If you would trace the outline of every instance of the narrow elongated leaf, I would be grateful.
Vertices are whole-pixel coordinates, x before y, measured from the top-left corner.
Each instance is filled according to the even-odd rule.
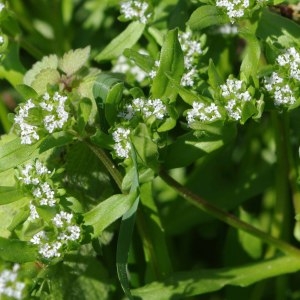
[[[127,195],[120,194],[112,196],[106,200],[102,202],[90,211],[84,214],[85,224],[92,226],[94,230],[93,233],[93,237],[99,236],[103,230],[127,212],[133,204],[136,198],[136,193],[131,193]]]
[[[127,297],[131,300],[133,300],[130,289],[130,282],[128,276],[127,268],[128,258],[132,237],[136,216],[137,209],[139,204],[139,200],[140,198],[138,194],[139,183],[139,179],[137,161],[136,154],[133,148],[131,152],[134,166],[134,170],[133,179],[130,191],[137,194],[136,198],[132,206],[123,216],[120,228],[117,247],[117,254],[116,258],[118,278],[119,278],[121,285]]]
[[[123,53],[123,51],[127,48],[131,48],[139,39],[144,31],[145,25],[137,21],[130,23],[127,28],[109,43],[95,58],[96,61],[110,60],[111,59],[116,58]]]
[[[146,300],[154,300],[158,299],[162,300],[177,299],[184,299],[192,296],[204,294],[222,289],[224,286],[229,285],[244,287],[267,278],[295,272],[300,270],[300,260],[296,257],[281,257],[237,268],[219,269],[211,270],[213,269],[181,273],[176,273],[167,280],[160,282],[155,282],[131,291],[133,295]]]
[[[193,30],[198,30],[203,29],[210,26],[228,23],[228,18],[223,14],[220,11],[216,6],[206,5],[205,5],[196,9],[192,14],[188,22],[189,27]]]
[[[174,100],[177,94],[172,85],[167,74],[171,77],[174,81],[179,83],[183,74],[184,70],[184,60],[183,55],[180,44],[178,40],[178,30],[174,29],[169,31],[166,36],[164,43],[161,50],[160,63],[158,70],[153,82],[151,89],[152,96],[155,98],[163,98],[161,97],[169,98]]]
[[[141,186],[141,201],[142,205],[138,215],[139,230],[141,234],[142,239],[144,248],[145,256],[148,266],[147,276],[146,281],[160,280],[165,278],[171,274],[172,267],[169,254],[167,248],[164,232],[160,219],[158,209],[154,201],[152,194],[153,193],[152,186],[152,182],[147,182]]]
[[[240,70],[245,74],[248,79],[251,75],[254,79],[258,76],[256,76],[259,65],[261,53],[260,43],[259,42],[255,35],[249,34],[244,34],[244,38],[245,37],[247,42],[247,46],[245,51],[245,55],[242,62]]]
[[[0,237],[0,255],[1,259],[12,262],[20,263],[31,262],[36,260],[37,258],[37,247],[27,242],[21,241],[19,240],[7,239]]]

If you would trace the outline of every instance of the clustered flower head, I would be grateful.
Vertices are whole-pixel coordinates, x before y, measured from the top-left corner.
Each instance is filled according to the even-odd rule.
[[[16,299],[23,299],[23,291],[25,287],[25,283],[20,281],[18,281],[18,272],[20,267],[19,264],[15,264],[11,270],[9,269],[4,269],[0,274],[0,297],[1,299],[3,295],[4,296],[10,297]]]
[[[122,158],[128,158],[131,150],[131,145],[129,139],[130,133],[130,129],[122,127],[118,127],[113,131],[112,136],[115,143],[113,147],[117,157]]]
[[[32,237],[30,241],[34,244],[39,246],[39,254],[43,257],[47,259],[58,257],[62,255],[63,248],[68,246],[69,242],[75,242],[79,240],[81,235],[80,227],[73,222],[74,214],[63,211],[61,211],[52,218],[52,224],[57,232],[54,237],[50,234],[43,230],[37,233]]]
[[[57,194],[55,187],[49,179],[51,173],[46,166],[42,164],[38,159],[33,163],[27,164],[19,170],[19,175],[17,178],[27,191],[28,195],[32,197],[32,199],[29,204],[30,214],[28,218],[29,221],[33,221],[37,219],[41,219],[36,207],[40,206],[48,206],[54,208],[59,212],[52,218],[52,222],[49,226],[53,229],[49,231],[42,230],[36,233],[31,239],[31,243],[39,246],[39,254],[44,258],[49,259],[61,256],[65,248],[67,248],[70,242],[74,242],[79,240],[81,235],[80,227],[74,223],[74,214],[63,211],[57,204],[55,195]]]
[[[278,70],[274,72],[268,77],[264,77],[264,82],[265,88],[274,99],[274,104],[277,106],[290,106],[296,102],[295,92],[298,88],[300,80],[300,55],[294,47],[290,47],[283,54],[278,56],[276,60],[278,66]]]
[[[227,15],[232,23],[233,23],[238,19],[244,16],[245,12],[249,7],[250,5],[250,1],[248,0],[217,0],[216,2],[216,6],[221,8],[225,10]]]
[[[37,214],[35,206],[33,202],[39,205],[44,205],[52,207],[56,204],[55,193],[52,185],[50,180],[49,180],[51,172],[37,159],[34,163],[30,163],[25,165],[24,167],[20,169],[20,174],[18,177],[19,182],[23,185],[27,192],[33,199],[30,204],[30,213],[31,211],[30,218],[34,220],[37,218]]]
[[[198,62],[199,58],[203,53],[203,51],[201,43],[197,40],[192,38],[192,32],[189,30],[185,31],[187,32],[179,33],[179,41],[183,52],[184,58],[184,62],[185,72],[181,80],[181,85],[183,86],[187,86],[191,87],[194,86],[194,81],[197,77]]]
[[[65,125],[69,118],[69,114],[66,109],[66,105],[67,97],[55,92],[53,96],[50,96],[47,92],[39,99],[28,99],[25,104],[20,106],[16,115],[14,119],[16,128],[20,135],[22,144],[32,144],[40,139],[40,130],[46,130],[46,132],[51,133],[58,129],[62,129],[64,125]],[[42,116],[42,120],[38,119]]]
[[[124,15],[125,19],[130,20],[139,20],[141,23],[146,24],[152,14],[149,11],[149,5],[146,1],[130,0],[125,2],[121,3],[121,8],[120,10],[122,15]]]
[[[225,108],[229,117],[230,118],[235,120],[237,121],[241,120],[243,107],[245,103],[250,101],[251,97],[250,93],[246,89],[244,84],[243,81],[235,79],[227,79],[225,84],[224,84],[220,86],[221,92],[221,94],[225,102]]]
[[[208,122],[212,122],[221,119],[222,117],[218,107],[215,103],[211,103],[210,105],[205,105],[204,103],[195,101],[192,103],[193,108],[187,112],[187,121],[189,126],[195,122],[195,121]]]
[[[167,113],[167,109],[165,105],[162,101],[161,99],[152,99],[135,98],[133,101],[125,106],[125,111],[119,113],[119,117],[121,117],[127,120],[131,120],[130,119],[137,114],[141,115],[143,119],[148,119],[151,117],[153,117],[158,120],[162,120],[166,115]]]

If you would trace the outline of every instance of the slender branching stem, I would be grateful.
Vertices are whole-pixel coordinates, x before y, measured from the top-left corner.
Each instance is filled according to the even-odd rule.
[[[286,242],[282,240],[275,238],[268,234],[239,219],[235,216],[213,205],[192,192],[183,186],[171,177],[168,173],[164,171],[160,171],[159,176],[171,187],[175,190],[185,199],[205,212],[211,215],[233,227],[239,230],[242,230],[254,236],[275,247],[284,253],[290,255],[300,257],[300,250]]]
[[[104,150],[95,145],[91,142],[87,140],[85,140],[85,142],[88,146],[94,153],[99,159],[103,164],[112,177],[116,183],[120,190],[122,190],[122,185],[123,177],[122,175],[111,160],[106,154]]]

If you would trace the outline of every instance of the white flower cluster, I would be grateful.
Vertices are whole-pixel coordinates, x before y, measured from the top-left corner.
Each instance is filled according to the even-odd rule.
[[[51,173],[38,159],[32,164],[26,164],[20,171],[20,175],[18,178],[19,182],[24,185],[29,193],[33,198],[30,204],[30,219],[33,220],[38,218],[38,214],[35,206],[32,201],[40,205],[44,205],[52,207],[56,204],[55,193],[52,186],[49,182],[49,174]]]
[[[206,105],[203,103],[194,101],[192,105],[193,107],[192,109],[188,111],[187,115],[187,119],[188,125],[190,125],[196,121],[207,122],[212,122],[222,118],[220,117],[222,117],[218,107],[215,103],[211,103],[210,105]]]
[[[160,99],[151,99],[135,98],[131,103],[126,105],[125,107],[125,111],[121,112],[120,112],[118,116],[128,120],[132,119],[133,116],[137,114],[141,114],[141,116],[145,119],[147,119],[151,117],[155,117],[155,119],[161,120],[165,117],[167,113],[167,109],[166,107]]]
[[[186,86],[190,86],[190,87],[194,86],[194,80],[196,79],[197,75],[197,67],[199,56],[203,54],[202,46],[200,42],[192,38],[192,32],[188,30],[187,31],[179,34],[179,41],[183,52],[184,58],[184,62],[185,72],[181,80],[181,85]]]
[[[276,106],[287,105],[291,105],[295,103],[296,99],[292,90],[288,83],[285,83],[283,78],[279,76],[277,72],[273,72],[270,77],[265,77],[265,87],[268,92],[273,95],[274,99],[274,103]]]
[[[46,232],[44,230],[40,231],[33,236],[30,241],[34,244],[39,246],[39,254],[45,258],[50,259],[55,257],[59,257],[62,255],[63,247],[68,246],[68,242],[76,241],[80,239],[81,232],[79,227],[73,221],[73,214],[61,211],[57,204],[55,196],[57,193],[50,179],[50,175],[51,173],[46,166],[42,164],[38,159],[33,164],[27,164],[22,168],[20,168],[20,175],[17,177],[19,181],[27,190],[32,198],[29,205],[30,211],[29,222],[40,218],[38,213],[36,204],[38,205],[53,207],[60,211],[53,217],[52,222],[55,234]]]
[[[23,291],[25,287],[25,283],[22,282],[17,280],[18,276],[18,271],[20,267],[18,264],[15,264],[12,269],[13,270],[5,269],[0,273],[0,297],[2,300],[2,296],[5,296],[16,299],[23,299]]]
[[[122,127],[117,127],[115,131],[113,131],[112,136],[115,143],[113,147],[116,154],[119,158],[128,158],[131,149],[131,145],[129,140],[130,130],[130,129]]]
[[[296,79],[294,80],[300,81],[300,55],[293,46],[292,48],[287,49],[285,53],[281,55],[278,56],[277,60],[276,60],[279,65],[280,66],[288,69],[288,72],[290,77]]]
[[[278,66],[278,70],[272,73],[270,77],[265,77],[264,82],[266,90],[273,96],[274,100],[274,104],[277,106],[293,105],[296,101],[295,91],[298,91],[298,88],[300,80],[300,55],[294,47],[290,47],[283,54],[278,56],[276,60]]]
[[[52,219],[52,223],[56,229],[56,234],[53,241],[53,235],[52,237],[52,241],[50,241],[50,236],[46,231],[41,231],[35,234],[30,241],[34,244],[39,246],[39,254],[45,258],[49,259],[62,256],[63,247],[68,246],[68,242],[77,241],[80,239],[81,232],[79,227],[73,223],[73,213],[68,213],[64,211],[61,211],[55,215]]]
[[[153,68],[149,73],[149,77],[153,79],[157,74],[157,71],[160,65],[160,61],[158,60],[157,59],[154,63],[154,67]]]
[[[245,10],[249,8],[250,4],[250,1],[248,0],[217,0],[216,2],[216,6],[221,8],[225,9],[226,12],[232,24],[233,23],[234,23],[236,19],[238,19],[244,16],[245,12]]]
[[[39,129],[44,128],[47,132],[52,133],[57,129],[62,129],[64,125],[67,121],[69,117],[68,113],[65,109],[65,102],[67,101],[67,97],[61,95],[56,91],[52,98],[47,92],[42,96],[42,100],[40,103],[31,99],[27,100],[25,104],[19,107],[17,114],[15,116],[14,120],[19,130],[22,144],[31,144],[40,139],[39,133]],[[36,121],[37,117],[43,116],[43,120],[40,122],[44,124],[43,125]]]
[[[131,0],[121,3],[121,10],[120,8],[121,14],[123,14],[126,20],[138,20],[145,25],[151,16],[151,13],[146,13],[149,8],[149,4],[144,1]]]
[[[0,3],[0,13],[5,7],[6,6],[2,3]]]
[[[224,84],[220,86],[221,90],[221,94],[224,99],[225,99],[226,103],[225,108],[229,117],[237,121],[241,119],[242,115],[242,111],[243,105],[247,102],[251,100],[251,96],[249,92],[245,89],[243,85],[243,81],[235,79],[227,79],[225,84]]]

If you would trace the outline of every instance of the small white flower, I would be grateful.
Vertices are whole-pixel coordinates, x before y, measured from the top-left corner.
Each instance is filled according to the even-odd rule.
[[[115,151],[117,156],[120,158],[128,158],[131,149],[131,145],[129,141],[130,130],[126,128],[120,127],[118,127],[112,134],[113,139],[115,142],[114,146],[113,147]]]
[[[76,225],[72,225],[67,227],[66,230],[59,234],[58,239],[64,241],[74,241],[79,240],[81,231],[80,232],[80,227]]]
[[[30,242],[32,242],[30,243],[37,245],[41,245],[45,240],[46,242],[47,238],[45,231],[41,231],[37,233],[31,238]]]
[[[5,7],[6,6],[2,3],[0,3],[0,13]]]
[[[5,269],[0,273],[0,299],[2,295],[16,299],[22,299],[23,297],[23,291],[25,287],[25,283],[18,281],[17,279],[20,266],[17,264],[15,264],[12,269],[13,270]]]
[[[149,12],[147,15],[146,11],[148,10],[149,6],[148,2],[142,1],[134,0],[131,0],[121,3],[121,10],[120,8],[121,14],[123,14],[125,18],[126,19],[131,20],[136,19],[140,21],[141,23],[146,24],[151,15]]]
[[[39,218],[40,217],[36,209],[36,206],[30,202],[30,215],[28,219],[29,220],[31,221]]]
[[[190,125],[196,121],[208,122],[212,122],[216,120],[221,119],[221,115],[217,106],[215,103],[206,106],[202,103],[194,101],[192,105],[194,109],[189,110],[187,114],[187,119],[188,125]]]
[[[232,24],[235,20],[240,18],[244,16],[246,10],[249,8],[250,4],[249,0],[217,0],[216,2],[216,6],[224,9],[226,12]]]
[[[55,216],[52,220],[53,224],[58,228],[62,228],[65,224],[70,224],[73,217],[73,215],[72,213],[68,213],[64,211],[62,211],[55,215]]]
[[[130,120],[133,116],[139,113],[141,114],[143,118],[147,119],[153,116],[157,119],[161,120],[165,117],[167,113],[167,109],[166,107],[160,99],[149,99],[135,98],[137,99],[133,99],[132,103],[126,105],[125,108],[126,110],[120,113],[119,114],[118,116],[127,119],[125,120]]]
[[[69,113],[65,110],[65,102],[67,101],[67,97],[61,95],[57,92],[56,91],[52,98],[50,96],[48,93],[45,93],[42,98],[44,101],[39,104],[40,106],[47,115],[45,116],[43,121],[45,129],[50,133],[52,133],[57,129],[62,129],[64,125],[68,120],[69,117]]]
[[[19,127],[20,131],[21,139],[21,144],[31,144],[35,141],[39,140],[39,136],[37,132],[38,128],[38,127],[27,122],[27,118],[29,117],[29,112],[33,107],[34,109],[35,105],[30,98],[22,107],[21,105],[17,114],[16,114],[14,118],[15,124]]]
[[[242,115],[242,108],[245,102],[249,102],[252,98],[250,94],[243,86],[243,81],[235,79],[227,79],[225,84],[224,84],[220,86],[221,90],[221,95],[223,96],[226,103],[225,108],[227,112],[229,117],[237,121],[241,119]]]
[[[60,257],[61,255],[61,254],[60,250],[63,244],[61,242],[57,241],[56,241],[51,244],[52,243],[46,243],[40,246],[39,250],[39,254],[43,256],[44,258],[48,258],[48,259],[56,257]]]

